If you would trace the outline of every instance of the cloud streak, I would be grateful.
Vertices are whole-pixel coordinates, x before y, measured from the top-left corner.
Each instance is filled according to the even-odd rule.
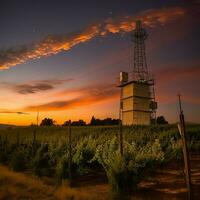
[[[86,106],[88,106],[100,103],[105,103],[111,100],[119,101],[119,90],[115,84],[104,83],[102,84],[94,85],[75,88],[71,88],[61,91],[53,93],[53,96],[57,97],[56,100],[43,103],[39,104],[31,104],[23,108],[17,109],[26,112],[34,112],[38,110],[42,112],[51,111],[60,111],[74,109]],[[197,77],[200,75],[199,65],[198,61],[193,63],[187,63],[187,65],[180,64],[172,67],[161,70],[156,73],[156,77],[158,77],[158,85],[160,85],[156,91],[156,98],[159,103],[174,103],[177,99],[177,93],[182,92],[183,96],[183,100],[195,104],[200,104],[198,92],[194,93],[196,94],[191,93],[191,88],[185,87],[187,88],[181,91],[177,91],[178,87],[173,86],[179,84],[176,82],[182,80],[186,86],[189,81],[193,80],[194,76]],[[194,91],[198,91],[198,84],[194,87],[193,85]],[[44,80],[44,82],[50,82],[50,80]],[[52,81],[57,83],[56,80]],[[185,67],[180,67],[180,65],[183,66]],[[179,88],[183,88],[182,86]]]
[[[18,93],[23,94],[32,94],[40,91],[44,91],[53,89],[54,87],[51,85],[49,84],[39,83],[34,85],[24,84],[15,86],[14,90]]]
[[[141,19],[144,25],[148,27],[153,27],[157,25],[163,25],[182,16],[186,13],[186,9],[177,7],[171,7],[173,8],[154,9],[143,12],[137,15],[129,16],[120,17],[122,18],[112,19],[110,18],[101,23],[99,23],[89,26],[82,30],[78,32],[64,35],[50,35],[45,38],[37,43],[29,45],[19,46],[4,50],[0,50],[0,70],[4,70],[17,65],[25,62],[31,60],[49,56],[54,55],[62,51],[66,51],[70,50],[74,46],[89,41],[93,38],[97,36],[103,36],[109,33],[129,32],[134,29],[136,20]]]
[[[73,81],[75,79],[70,78],[68,79],[57,79],[47,80],[33,81],[29,83],[19,84],[12,84],[7,82],[3,82],[1,83],[2,85],[7,87],[17,93],[25,95],[30,94],[38,93],[39,92],[51,90],[55,88],[57,84],[58,85],[59,85]]]
[[[0,114],[14,114],[25,115],[29,115],[30,113],[18,111],[0,111]]]
[[[72,90],[72,89],[64,91],[59,95],[65,96],[64,95],[66,96],[71,93],[81,91],[80,95],[77,97],[69,100],[55,101],[54,101],[39,105],[32,105],[25,108],[23,109],[26,111],[37,111],[35,110],[44,111],[51,111],[66,110],[84,106],[89,105],[95,104],[97,103],[106,101],[120,97],[119,96],[119,91],[114,84],[109,84],[111,85],[100,85],[91,87],[79,88]]]

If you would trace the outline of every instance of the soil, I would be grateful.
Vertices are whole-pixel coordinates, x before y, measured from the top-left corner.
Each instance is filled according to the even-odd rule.
[[[125,197],[125,195],[119,199],[142,200],[187,200],[187,192],[185,179],[183,167],[183,163],[175,161],[171,162],[162,168],[157,170],[142,181],[140,183],[137,190],[130,195]],[[90,193],[97,193],[101,196],[106,196],[106,197],[110,196],[110,189],[107,183],[106,175],[100,171],[98,174],[89,174],[88,176],[80,177],[74,182],[76,182],[75,187],[83,189],[83,188]],[[194,153],[191,156],[191,172],[192,188],[192,192],[193,200],[197,200],[200,199],[200,154]]]

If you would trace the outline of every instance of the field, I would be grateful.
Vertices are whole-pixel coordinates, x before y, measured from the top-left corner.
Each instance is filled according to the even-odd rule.
[[[176,125],[167,125],[163,126],[143,126],[123,127],[123,137],[124,135],[123,148],[124,152],[122,157],[119,150],[118,131],[118,126],[98,126],[72,127],[72,176],[69,180],[68,160],[69,156],[68,127],[11,127],[1,128],[0,133],[0,156],[1,168],[0,181],[1,185],[0,190],[0,199],[42,199],[109,199],[114,198],[123,199],[127,198],[136,199],[186,199],[186,192],[183,171],[183,163],[180,136]],[[197,188],[200,186],[200,168],[199,164],[200,156],[200,125],[187,125],[187,138],[192,164],[192,170],[193,192],[194,196],[199,195]]]

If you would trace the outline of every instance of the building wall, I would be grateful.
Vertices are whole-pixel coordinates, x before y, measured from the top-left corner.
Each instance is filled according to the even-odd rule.
[[[123,125],[141,124],[150,124],[150,94],[149,85],[145,84],[137,83],[131,83],[122,87],[122,121]]]
[[[133,96],[133,84],[127,84],[129,85],[125,85],[122,89],[122,97],[123,99],[129,97]]]
[[[134,96],[138,96],[143,97],[150,98],[150,94],[149,85],[140,83],[132,83],[133,85],[133,92]]]
[[[134,111],[133,114],[133,124],[136,124],[141,125],[139,124],[143,125],[147,125],[150,124],[150,113],[146,112],[140,112]]]
[[[149,111],[150,100],[146,98],[133,97],[133,110],[138,110]]]
[[[133,97],[125,99],[123,101],[123,111],[128,111],[133,110]]]
[[[123,112],[122,115],[122,124],[125,125],[132,125],[133,123],[133,112],[131,111],[126,111],[128,112]]]

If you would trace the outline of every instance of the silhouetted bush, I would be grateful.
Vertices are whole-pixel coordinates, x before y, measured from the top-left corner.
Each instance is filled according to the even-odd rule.
[[[84,120],[80,119],[81,120],[71,122],[71,126],[85,126],[86,124],[86,122]],[[68,126],[69,125],[69,121],[65,121],[62,126]]]
[[[157,121],[156,119],[157,123],[158,124],[167,124],[169,123],[165,120],[164,116],[161,116],[157,117]]]
[[[40,124],[40,126],[51,126],[55,125],[55,121],[52,119],[48,118],[44,118]]]
[[[118,125],[119,123],[119,119],[115,119],[109,118],[104,119],[100,120],[102,119],[97,119],[93,116],[90,122],[90,125]]]
[[[11,168],[15,171],[22,171],[26,169],[27,165],[27,156],[25,151],[24,150],[24,149],[19,148],[17,149],[12,153],[11,158],[9,163]]]

